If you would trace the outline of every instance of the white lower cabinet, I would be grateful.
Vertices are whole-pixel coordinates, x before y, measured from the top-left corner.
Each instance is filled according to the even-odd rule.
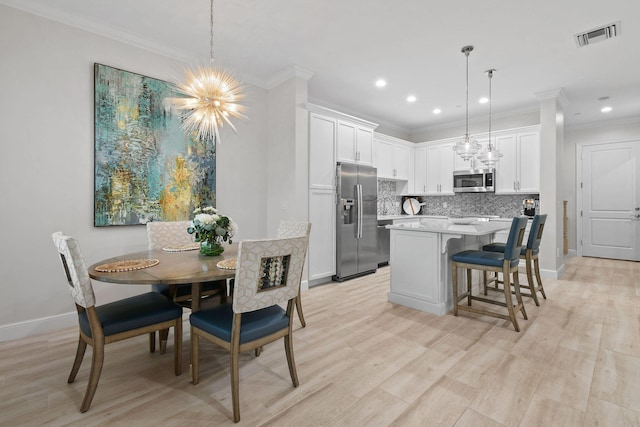
[[[309,257],[309,280],[315,280],[330,277],[335,274],[335,250],[336,246],[335,239],[335,193],[333,190],[309,189],[309,220],[312,225],[309,243],[308,255]]]

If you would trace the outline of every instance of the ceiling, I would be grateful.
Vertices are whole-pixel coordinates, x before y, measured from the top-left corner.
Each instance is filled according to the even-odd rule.
[[[278,82],[278,77],[297,66],[312,73],[309,83],[309,96],[312,102],[385,125],[407,134],[465,124],[465,57],[460,48],[469,44],[475,47],[469,58],[469,115],[471,119],[488,118],[488,104],[480,105],[477,99],[488,94],[488,80],[484,70],[496,68],[492,83],[492,110],[495,118],[538,110],[539,103],[536,93],[562,89],[568,101],[565,111],[565,123],[570,126],[604,120],[640,117],[640,0],[560,0],[517,1],[501,0],[404,1],[374,0],[216,0],[214,4],[214,52],[216,64],[234,72],[246,82],[267,88]],[[121,40],[186,61],[204,61],[209,56],[209,0],[0,0],[2,3]],[[621,36],[578,48],[573,35],[618,21],[621,23]],[[388,83],[384,89],[375,88],[374,82],[383,77]],[[599,111],[605,103],[614,109],[605,115]],[[405,100],[410,93],[417,97],[417,102],[409,103]],[[438,116],[431,112],[437,107],[443,110]]]

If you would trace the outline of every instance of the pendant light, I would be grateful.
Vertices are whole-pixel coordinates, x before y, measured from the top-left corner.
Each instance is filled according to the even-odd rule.
[[[468,59],[470,52],[474,49],[471,45],[462,47],[461,52],[465,54],[466,58],[466,126],[465,134],[462,140],[459,141],[454,144],[453,149],[456,153],[466,161],[473,158],[477,152],[481,149],[481,145],[476,140],[470,140],[468,128],[468,107],[469,103],[468,86],[469,75],[468,68]]]
[[[489,168],[494,168],[499,160],[503,155],[498,150],[496,146],[492,143],[491,136],[491,119],[492,87],[491,83],[493,75],[493,73],[497,70],[493,69],[486,70],[489,80],[489,137],[487,146],[484,152],[483,152],[478,156],[478,160],[485,164]]]
[[[211,141],[220,142],[219,130],[226,123],[237,133],[236,129],[230,119],[235,118],[246,118],[243,114],[244,107],[238,103],[244,98],[242,85],[229,73],[219,68],[214,67],[213,44],[213,0],[210,0],[210,65],[185,69],[185,83],[176,83],[176,90],[185,97],[173,98],[170,101],[176,109],[184,111],[182,129],[199,140],[204,142]]]

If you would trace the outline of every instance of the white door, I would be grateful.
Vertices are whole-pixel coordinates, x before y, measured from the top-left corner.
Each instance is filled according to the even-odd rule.
[[[584,146],[582,150],[582,183],[583,187],[582,208],[582,227],[583,255],[588,256],[640,261],[640,174],[638,170],[640,155],[640,141],[592,145]]]

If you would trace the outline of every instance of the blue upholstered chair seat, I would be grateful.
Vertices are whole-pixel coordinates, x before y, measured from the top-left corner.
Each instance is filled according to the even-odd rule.
[[[471,250],[466,250],[453,255],[452,260],[456,262],[501,268],[503,266],[504,258],[504,254],[502,253],[485,251]],[[518,263],[518,259],[510,260],[510,266],[515,267]]]
[[[170,285],[154,284],[151,291],[159,293],[168,297],[170,294]],[[191,285],[178,285],[176,291],[176,297],[191,296]],[[201,291],[202,293],[215,290],[220,288],[221,286],[219,282],[206,282],[202,283],[202,287]]]
[[[173,320],[182,315],[182,307],[160,294],[152,292],[139,295],[96,307],[96,312],[102,325],[105,337],[108,336],[155,324]],[[86,312],[81,312],[79,316],[80,327],[83,333],[91,338],[91,332]]]
[[[277,305],[250,312],[243,313],[241,319],[240,343],[249,342],[271,334],[288,327],[289,323],[289,318],[284,309]],[[231,333],[234,313],[230,304],[224,304],[196,312],[191,314],[190,319],[191,325],[228,342],[231,340]]]
[[[487,245],[486,245],[482,248],[484,251],[504,253],[505,247],[505,243],[492,243]],[[523,245],[521,248],[520,253],[520,254],[523,258],[526,254],[527,247]],[[532,250],[532,255],[537,255],[539,252],[539,248],[536,248]]]

